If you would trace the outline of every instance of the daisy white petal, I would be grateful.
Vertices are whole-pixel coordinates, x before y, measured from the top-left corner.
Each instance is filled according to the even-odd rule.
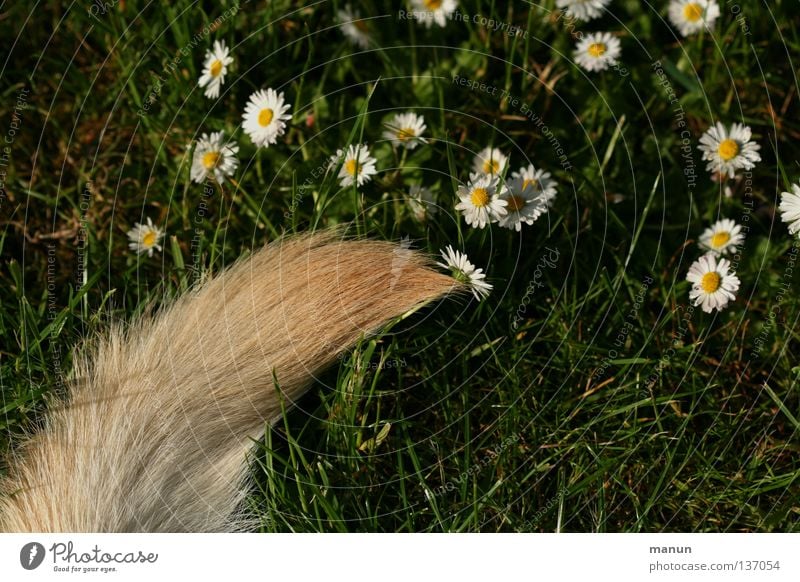
[[[720,10],[719,6],[715,0],[672,0],[669,6],[668,13],[669,19],[684,37],[700,32],[704,28],[711,28],[714,24],[715,20],[720,16]]]
[[[467,285],[471,290],[476,299],[480,300],[488,296],[493,286],[485,281],[485,275],[482,269],[476,267],[470,262],[465,254],[454,250],[449,244],[441,253],[445,263],[437,263],[438,266],[450,270],[454,278],[458,281]]]
[[[411,0],[412,14],[416,20],[420,21],[430,28],[435,23],[441,27],[445,27],[447,19],[449,19],[458,6],[457,0]]]
[[[718,221],[713,225],[705,230],[700,237],[699,241],[702,248],[713,253],[718,256],[736,252],[738,246],[742,244],[744,240],[744,235],[742,232],[742,227],[730,219],[723,219]]]
[[[278,94],[272,88],[265,90],[258,90],[251,95],[243,115],[243,129],[250,137],[254,144],[260,147],[275,144],[278,137],[285,133],[286,122],[292,119],[286,112],[291,108],[285,102],[283,93]]]
[[[139,254],[147,253],[149,257],[152,257],[154,250],[162,251],[162,247],[159,243],[164,234],[163,231],[154,225],[148,216],[146,224],[136,223],[133,229],[127,232],[129,240],[129,248]]]
[[[575,19],[587,21],[602,16],[611,0],[557,0],[556,4],[558,8],[563,9],[568,16]]]
[[[191,179],[198,183],[202,182],[209,176],[213,176],[220,184],[225,177],[233,175],[239,163],[236,155],[239,149],[238,145],[224,142],[224,132],[216,132],[202,135],[194,152],[191,170]]]
[[[606,32],[598,32],[585,35],[577,44],[573,56],[576,63],[589,72],[602,71],[616,65],[621,54],[621,45],[619,39]]]
[[[212,48],[206,52],[203,64],[203,72],[198,82],[200,87],[206,87],[204,95],[209,98],[218,98],[221,86],[224,84],[224,78],[227,72],[227,67],[232,64],[234,59],[230,56],[230,52],[223,41],[215,41]]]
[[[346,38],[352,43],[364,49],[368,48],[372,40],[369,27],[366,20],[362,19],[358,10],[353,9],[351,5],[347,4],[343,9],[338,11],[337,17],[340,24],[339,26]]]
[[[456,205],[456,209],[462,212],[467,224],[476,228],[484,229],[487,224],[497,222],[506,215],[508,202],[499,196],[505,192],[505,187],[499,186],[499,177],[475,173],[473,173],[467,185],[460,185],[457,192],[460,202]]]
[[[781,220],[788,224],[789,234],[796,234],[800,229],[800,185],[796,184],[791,185],[792,192],[783,192],[781,195],[781,201],[779,207],[781,214]]]
[[[707,253],[692,264],[687,275],[687,281],[691,282],[690,299],[695,306],[700,306],[704,312],[711,313],[714,309],[721,310],[725,308],[729,302],[735,300],[735,292],[739,289],[740,281],[736,275],[730,269],[730,264],[727,259],[721,258],[717,260],[713,253]]]

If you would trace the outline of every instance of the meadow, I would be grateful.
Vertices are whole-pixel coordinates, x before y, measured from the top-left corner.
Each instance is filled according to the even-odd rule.
[[[792,357],[799,345],[800,242],[788,217],[792,187],[800,182],[800,19],[796,0],[718,0],[714,21],[687,35],[669,16],[670,0],[599,2],[598,17],[578,18],[548,0],[538,2],[481,0],[393,2],[191,1],[10,2],[0,6],[0,27],[6,48],[0,81],[0,450],[7,459],[16,443],[40,423],[49,399],[63,390],[74,351],[116,321],[127,321],[160,306],[269,241],[288,234],[338,226],[345,234],[393,241],[428,254],[475,290],[421,309],[362,342],[315,382],[307,397],[254,447],[249,507],[263,532],[770,532],[800,530],[800,368]],[[442,253],[448,246],[467,255],[471,268],[451,268]],[[733,289],[706,311],[704,300],[716,289]],[[737,226],[722,233],[706,231],[729,218]],[[718,122],[730,133],[708,137]]]

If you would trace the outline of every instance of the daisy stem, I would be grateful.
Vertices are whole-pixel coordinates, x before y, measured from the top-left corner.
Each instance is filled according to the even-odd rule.
[[[406,162],[408,153],[408,149],[404,148],[403,147],[403,152],[400,159],[397,171],[397,175],[401,174]]]
[[[234,196],[241,191],[242,198],[256,216],[256,220],[259,221],[263,220],[265,224],[274,238],[277,238],[280,234],[273,224],[262,210],[264,204],[258,205],[249,193],[241,187],[241,183],[236,183],[236,189],[234,192]]]
[[[417,48],[415,31],[416,33],[416,27],[413,20],[409,19],[408,29],[409,28],[410,43],[412,48],[411,53],[412,84],[416,85],[418,77]]]
[[[302,131],[298,131],[297,133],[299,146],[302,156],[304,162],[308,162],[311,158],[306,148],[306,141]]]

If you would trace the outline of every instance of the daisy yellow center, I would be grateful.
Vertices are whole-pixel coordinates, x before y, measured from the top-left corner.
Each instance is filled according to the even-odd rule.
[[[497,174],[500,170],[500,163],[496,160],[490,158],[485,161],[483,165],[483,172],[487,174]]]
[[[600,42],[596,42],[589,45],[587,50],[588,54],[597,59],[607,52],[607,48],[605,44]]]
[[[260,111],[258,118],[258,123],[263,127],[268,126],[272,121],[274,117],[274,111],[269,108],[265,108]]]
[[[356,20],[352,22],[356,29],[363,33],[367,33],[369,31],[366,22],[363,20]]]
[[[534,188],[538,186],[538,180],[534,179],[524,179],[522,186],[523,190],[527,189],[529,187],[534,187]]]
[[[147,248],[152,247],[156,242],[157,236],[155,231],[150,230],[145,233],[142,238],[142,245]]]
[[[403,141],[411,139],[415,136],[415,131],[411,128],[402,128],[397,131],[397,138]]]
[[[713,293],[719,289],[721,282],[721,276],[716,272],[709,272],[704,274],[701,280],[700,285],[703,290],[707,293]]]
[[[720,158],[724,161],[728,161],[734,158],[739,152],[739,145],[735,140],[731,139],[725,139],[719,144],[718,151]]]
[[[724,232],[719,232],[713,235],[710,242],[713,247],[717,248],[725,245],[731,238],[730,233],[722,231]]]
[[[690,22],[695,22],[701,19],[703,12],[703,8],[697,3],[689,3],[684,6],[683,13],[685,19]]]
[[[356,176],[359,170],[358,164],[356,159],[348,159],[345,164],[345,169],[347,173],[351,176]]]
[[[525,206],[526,200],[520,196],[512,195],[507,198],[507,206],[510,211],[518,212]]]
[[[211,169],[216,166],[220,156],[219,152],[208,152],[203,155],[202,160],[203,167],[207,169]]]
[[[210,67],[210,73],[212,77],[218,77],[222,71],[223,67],[223,63],[219,60],[215,60]]]
[[[432,11],[433,10],[437,10],[442,7],[443,0],[424,0],[424,3],[427,9]]]
[[[475,188],[472,192],[470,200],[475,207],[484,207],[488,205],[490,200],[489,194],[486,188]]]

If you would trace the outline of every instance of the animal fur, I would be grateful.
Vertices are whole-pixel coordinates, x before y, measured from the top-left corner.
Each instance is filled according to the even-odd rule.
[[[243,522],[236,517],[244,495],[248,448],[264,434],[265,423],[280,419],[282,397],[288,408],[308,387],[312,378],[361,337],[376,331],[389,320],[456,288],[453,278],[429,270],[423,257],[389,243],[370,241],[341,241],[329,233],[285,239],[272,244],[176,301],[159,315],[136,322],[126,330],[114,328],[88,356],[78,357],[66,399],[50,411],[43,429],[15,453],[0,502],[0,530],[16,532],[212,532],[239,530]]]

